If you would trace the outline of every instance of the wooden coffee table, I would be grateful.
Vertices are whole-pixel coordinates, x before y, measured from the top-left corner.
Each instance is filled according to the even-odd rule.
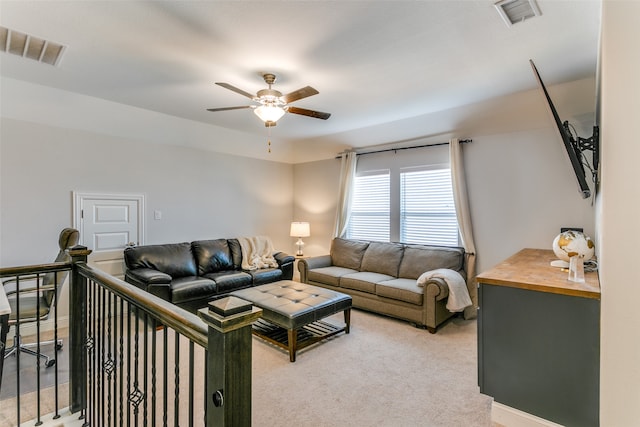
[[[290,362],[295,362],[297,350],[301,349],[327,338],[343,332],[350,333],[350,313],[352,305],[352,299],[349,295],[315,286],[287,280],[272,283],[233,292],[232,295],[250,302],[263,310],[263,316],[254,324],[253,333],[257,336],[289,351]],[[338,312],[344,312],[345,326],[341,327],[321,320]]]

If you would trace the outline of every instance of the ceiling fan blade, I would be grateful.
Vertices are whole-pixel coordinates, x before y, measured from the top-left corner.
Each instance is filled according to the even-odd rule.
[[[214,112],[221,111],[234,110],[241,109],[252,108],[252,106],[238,106],[234,107],[229,107],[215,108],[211,108],[207,109],[207,111]]]
[[[302,88],[290,93],[285,95],[282,97],[285,103],[288,103],[314,95],[320,93],[315,89],[309,86],[305,86],[307,87]]]
[[[320,119],[326,120],[332,115],[329,113],[322,112],[311,110],[305,109],[292,106],[289,106],[287,111],[290,113],[302,115]]]
[[[227,89],[249,98],[252,99],[256,96],[245,91],[227,83],[219,82],[214,83],[216,84]]]

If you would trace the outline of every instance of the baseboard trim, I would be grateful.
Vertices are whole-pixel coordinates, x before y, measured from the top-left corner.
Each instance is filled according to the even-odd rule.
[[[563,426],[536,416],[516,409],[496,402],[492,402],[491,417],[493,422],[505,427],[561,427]]]
[[[58,411],[60,417],[54,420],[55,413],[46,414],[41,417],[40,421],[42,422],[41,427],[83,427],[85,424],[84,419],[80,419],[80,414],[79,412],[72,414],[70,411],[69,406]],[[34,421],[30,421],[20,425],[24,426],[34,426]]]

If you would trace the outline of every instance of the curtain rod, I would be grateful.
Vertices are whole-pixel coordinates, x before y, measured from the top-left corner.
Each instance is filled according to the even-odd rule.
[[[444,142],[440,143],[437,143],[420,145],[414,146],[393,148],[374,151],[360,153],[356,153],[357,156],[379,153],[404,150],[421,148],[438,146],[447,145],[450,143],[448,142]],[[462,140],[459,140],[459,143],[470,143],[474,140],[470,139],[466,139]],[[345,152],[343,152],[334,158],[338,159],[342,157]]]

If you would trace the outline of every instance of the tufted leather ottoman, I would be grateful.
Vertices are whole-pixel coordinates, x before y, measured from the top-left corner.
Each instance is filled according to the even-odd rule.
[[[254,325],[254,334],[289,351],[290,361],[295,363],[296,351],[324,339],[342,332],[349,333],[350,323],[350,312],[352,305],[352,299],[349,295],[315,286],[288,280],[276,282],[233,292],[231,295],[247,300],[263,310],[263,318]],[[344,311],[345,327],[340,327],[322,321],[325,317]]]

